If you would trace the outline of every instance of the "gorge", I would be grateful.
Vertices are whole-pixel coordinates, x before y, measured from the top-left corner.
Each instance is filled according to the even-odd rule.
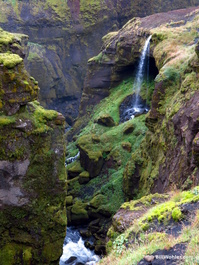
[[[198,0],[179,0],[153,1],[147,0],[143,2],[142,0],[100,0],[93,1],[83,0],[44,0],[46,1],[38,0],[5,0],[1,1],[0,18],[0,27],[7,31],[26,34],[29,36],[27,55],[25,59],[25,64],[28,71],[39,83],[41,89],[39,96],[40,101],[44,107],[52,108],[62,113],[65,117],[70,126],[74,123],[74,119],[78,116],[78,108],[84,84],[84,80],[86,73],[88,59],[96,55],[101,48],[102,43],[101,38],[109,32],[118,30],[130,19],[134,17],[143,17],[155,13],[193,6],[199,4]]]
[[[198,155],[199,113],[198,77],[199,73],[199,9],[197,1],[178,1],[170,8],[193,6],[187,8],[144,16],[147,12],[167,10],[169,1],[154,3],[140,13],[141,17],[134,17],[134,12],[138,11],[140,2],[134,1],[126,9],[128,11],[116,28],[112,23],[119,13],[113,15],[109,21],[109,11],[105,7],[114,3],[114,10],[121,8],[125,1],[100,1],[100,10],[90,8],[97,7],[98,2],[83,5],[83,1],[60,1],[56,4],[52,1],[3,1],[2,8],[0,39],[0,111],[0,156],[0,229],[1,233],[0,248],[0,259],[2,265],[33,264],[57,264],[61,262],[70,264],[86,264],[87,260],[82,261],[72,254],[63,259],[62,248],[67,224],[70,233],[71,226],[79,227],[79,233],[92,252],[87,252],[103,257],[99,264],[161,264],[162,260],[158,263],[158,255],[183,255],[187,258],[183,264],[198,264],[199,185]],[[66,57],[78,56],[77,66],[83,55],[79,53],[73,34],[78,34],[79,43],[86,41],[83,36],[90,26],[80,28],[82,21],[91,23],[92,18],[83,20],[83,13],[89,9],[100,17],[103,12],[108,16],[105,20],[114,31],[107,33],[100,42],[95,33],[96,43],[91,41],[93,50],[85,44],[81,51],[85,55],[84,64],[89,59],[81,77],[70,71],[73,61],[69,66]],[[149,75],[143,76],[138,97],[132,87],[136,82],[140,59],[143,67],[142,51],[148,52],[146,42],[150,43],[150,51],[145,55],[151,67],[144,68]],[[138,98],[147,109],[132,119],[126,118],[123,114]],[[53,110],[45,110],[37,100],[40,86],[43,104],[57,108],[60,101],[64,108],[69,110],[65,117],[60,113]],[[71,24],[69,42],[74,42],[74,47],[68,52],[66,37],[69,31],[65,28],[66,36],[62,37],[63,23]],[[5,27],[19,31],[23,30],[31,36],[28,43],[28,35],[5,32]],[[89,29],[102,28],[103,21]],[[39,70],[39,85],[33,74]],[[50,29],[52,33],[50,45],[44,38],[48,39]],[[78,236],[75,242],[85,248]],[[42,65],[48,65],[45,75]],[[26,72],[24,64],[31,73],[32,77]],[[66,10],[71,18],[67,21]],[[67,64],[62,68],[63,61]]]

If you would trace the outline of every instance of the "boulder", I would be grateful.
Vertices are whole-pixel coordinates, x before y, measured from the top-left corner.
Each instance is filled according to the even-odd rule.
[[[112,117],[108,114],[104,114],[102,115],[98,118],[95,120],[95,122],[101,125],[108,127],[112,127],[116,125]]]
[[[80,162],[82,167],[88,172],[89,172],[90,178],[92,178],[98,175],[103,165],[103,159],[102,150],[103,150],[100,144],[101,143],[93,143],[92,139],[92,135],[84,135],[78,139],[77,144],[78,147],[80,151]]]
[[[79,176],[80,173],[84,171],[84,170],[81,166],[79,159],[78,161],[76,161],[70,164],[69,167],[68,169],[67,167],[68,175],[68,179],[72,179],[78,176]]]
[[[85,184],[89,182],[90,178],[89,172],[85,171],[83,171],[83,172],[79,174],[79,183],[81,184]]]

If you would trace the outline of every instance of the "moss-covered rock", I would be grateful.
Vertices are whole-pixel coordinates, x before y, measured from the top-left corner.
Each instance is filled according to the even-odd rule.
[[[115,123],[112,117],[108,114],[104,114],[97,119],[96,120],[95,122],[101,125],[103,125],[109,127],[115,126]]]
[[[80,173],[79,176],[79,183],[82,184],[88,183],[90,179],[90,175],[89,172],[85,171],[84,171]]]
[[[76,161],[74,162],[70,165],[69,166],[67,169],[68,173],[68,179],[71,179],[77,177],[82,171],[83,173],[83,169],[80,164],[80,161]]]
[[[73,205],[69,208],[67,208],[70,212],[69,211],[68,216],[70,216],[69,220],[69,224],[74,224],[78,225],[83,224],[88,222],[89,218],[87,210],[87,204],[82,202],[83,201],[77,200],[76,200]]]
[[[66,199],[66,204],[67,206],[72,205],[73,201],[73,196],[67,196]]]
[[[150,255],[154,258],[153,254],[156,249],[163,250],[166,248],[174,246],[178,243],[184,243],[185,238],[189,247],[194,244],[194,249],[192,249],[192,254],[197,252],[197,243],[193,244],[191,233],[195,239],[198,235],[198,229],[196,228],[198,224],[198,207],[199,203],[198,190],[198,186],[193,189],[185,192],[176,191],[169,194],[150,194],[149,196],[145,196],[137,200],[133,200],[129,202],[125,202],[117,213],[113,218],[112,226],[110,228],[107,234],[109,239],[107,246],[108,256],[102,259],[100,263],[104,264],[111,263],[116,260],[118,262],[126,262],[127,258],[129,263],[138,263],[142,259],[147,260],[146,254]],[[175,247],[171,250],[177,255],[178,253]],[[183,218],[185,222],[182,226],[182,223]],[[132,248],[135,250],[132,252]]]
[[[103,163],[102,148],[101,148],[99,143],[94,144],[92,141],[92,136],[90,135],[85,135],[79,138],[77,143],[80,150],[80,161],[82,166],[85,170],[89,172],[91,178],[92,178],[98,175],[102,167]]]
[[[56,264],[62,252],[63,241],[65,236],[66,222],[65,200],[66,190],[65,191],[66,175],[64,163],[65,157],[65,153],[63,140],[64,126],[64,119],[60,118],[61,114],[57,112],[43,109],[37,101],[31,102],[37,98],[38,92],[38,85],[36,81],[28,75],[24,68],[23,60],[20,56],[22,49],[20,36],[1,31],[2,36],[8,36],[6,40],[1,39],[3,53],[0,53],[1,60],[0,79],[0,97],[1,101],[0,122],[0,192],[1,209],[0,218],[0,227],[1,239],[0,246],[1,250],[0,257],[1,263],[10,265],[19,264]],[[16,42],[16,38],[18,46],[14,51],[20,54],[12,54],[12,48]],[[57,124],[57,120],[62,121]]]

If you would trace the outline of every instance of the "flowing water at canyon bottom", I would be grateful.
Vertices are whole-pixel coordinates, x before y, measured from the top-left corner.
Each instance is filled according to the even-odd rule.
[[[60,259],[59,265],[94,265],[100,260],[100,256],[95,255],[94,251],[92,251],[86,248],[84,244],[84,241],[80,235],[79,231],[76,229],[68,226],[67,230],[67,234],[64,242],[63,249],[63,253]]]

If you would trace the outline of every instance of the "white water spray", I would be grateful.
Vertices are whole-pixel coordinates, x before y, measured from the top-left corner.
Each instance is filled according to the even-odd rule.
[[[139,95],[141,88],[141,86],[143,81],[144,73],[144,69],[146,58],[147,53],[149,53],[150,49],[150,41],[152,36],[149,36],[146,41],[141,55],[138,67],[138,70],[136,76],[136,80],[135,80],[133,88],[136,92],[136,97],[135,102],[133,108],[137,113],[139,110]],[[149,65],[147,65],[147,73],[149,70]],[[149,61],[148,62],[149,64]]]
[[[66,166],[71,163],[78,159],[79,155],[80,157],[80,152],[78,152],[74,157],[70,157],[65,160],[65,166]]]
[[[76,229],[71,228],[67,228],[67,236],[66,236],[63,248],[63,253],[60,259],[59,265],[72,265],[79,264],[94,265],[100,260],[99,256],[95,255],[94,251],[89,250],[85,247],[84,242],[79,233]]]

